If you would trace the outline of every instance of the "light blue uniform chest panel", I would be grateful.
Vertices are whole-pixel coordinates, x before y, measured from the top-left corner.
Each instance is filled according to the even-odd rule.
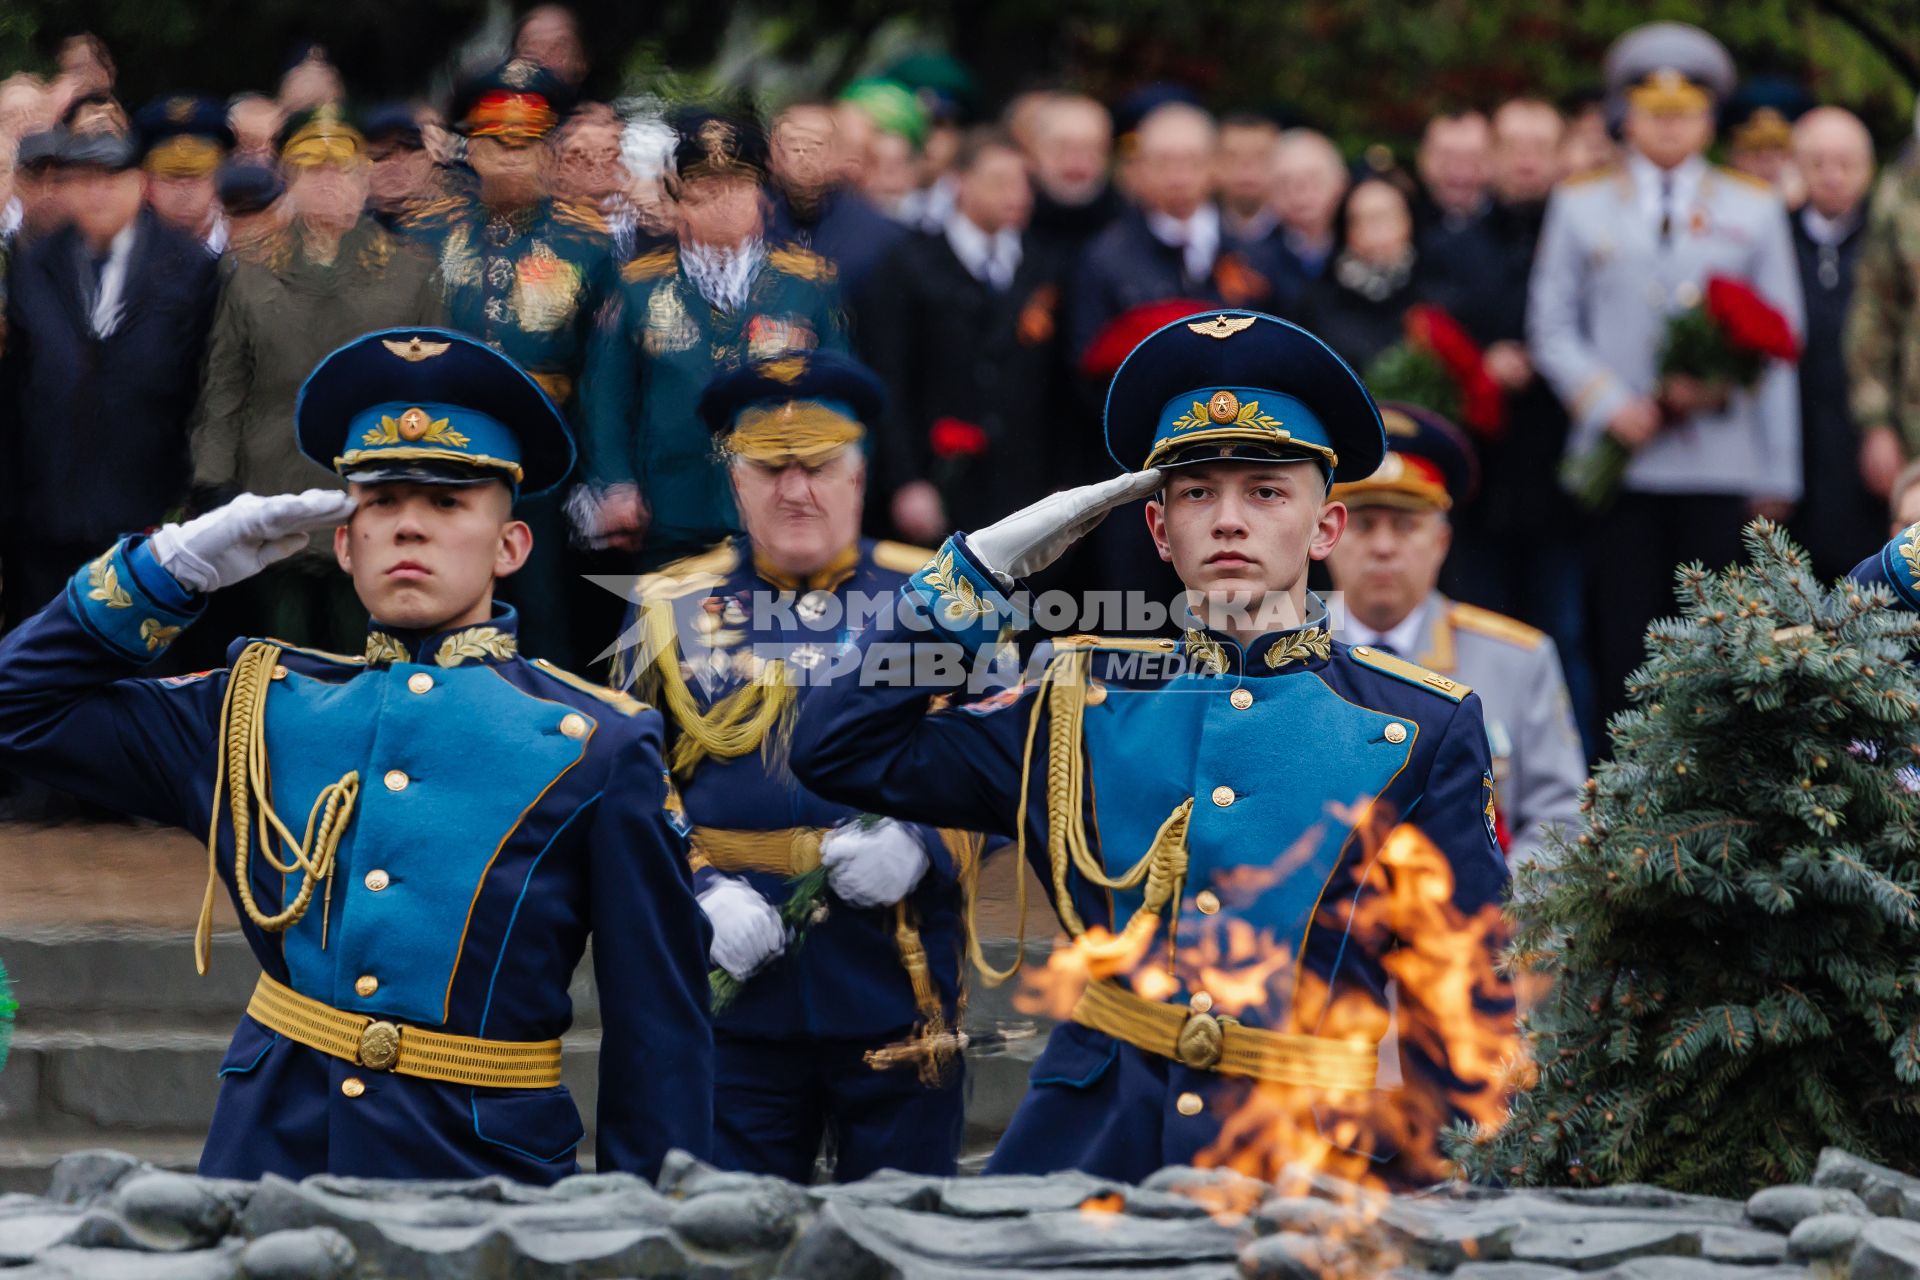
[[[559,727],[571,708],[531,696],[480,663],[453,668],[399,664],[336,684],[293,674],[272,684],[266,718],[273,802],[284,823],[298,836],[318,792],[353,769],[362,775],[358,803],[338,852],[325,951],[321,950],[322,892],[317,890],[310,912],[285,935],[284,952],[295,990],[341,1008],[429,1026],[444,1023],[449,989],[471,908],[489,866],[522,817],[561,774],[580,759],[592,734],[568,738]],[[424,671],[434,682],[423,694],[409,690],[408,677]],[[362,975],[377,978],[376,994],[362,998],[354,988]],[[386,872],[387,886],[374,892],[364,880],[373,869]]]
[[[1151,691],[1112,687],[1102,704],[1088,707],[1085,721],[1101,853],[1109,876],[1123,872],[1143,855],[1172,810],[1190,795],[1194,800],[1188,836],[1189,867],[1182,893],[1185,912],[1201,889],[1213,888],[1226,903],[1225,914],[1254,925],[1296,955],[1361,810],[1406,766],[1419,732],[1415,723],[1347,702],[1311,673],[1232,682],[1185,675]],[[1140,890],[1116,893],[1116,927],[1125,923],[1140,902]],[[1251,706],[1237,709],[1228,696],[1235,686],[1253,696]],[[1407,731],[1399,744],[1389,740],[1388,726],[1398,723]],[[1248,868],[1274,873],[1271,879],[1245,875]]]

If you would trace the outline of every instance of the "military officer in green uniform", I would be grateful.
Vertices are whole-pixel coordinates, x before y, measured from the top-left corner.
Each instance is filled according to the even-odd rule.
[[[479,185],[472,193],[428,201],[399,220],[399,230],[429,251],[440,272],[450,324],[511,357],[531,374],[564,413],[570,413],[595,315],[617,283],[610,231],[596,210],[549,194],[550,139],[567,105],[567,91],[550,73],[528,60],[513,60],[468,84],[455,111]],[[574,654],[568,584],[577,577],[568,561],[561,499],[555,496],[527,503],[520,514],[536,530],[534,561],[506,592],[521,608],[530,645],[565,662]]]
[[[642,567],[655,567],[700,550],[741,530],[727,474],[695,409],[712,377],[736,365],[793,351],[846,351],[845,326],[833,267],[817,254],[767,243],[766,137],[756,122],[698,113],[680,121],[669,191],[674,203],[678,243],[642,256],[623,267],[621,292],[596,333],[584,391],[583,465],[597,504],[593,534],[616,545],[642,548]]]

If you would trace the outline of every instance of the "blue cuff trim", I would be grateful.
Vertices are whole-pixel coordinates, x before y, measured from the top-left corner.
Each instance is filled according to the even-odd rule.
[[[201,612],[197,601],[181,603],[182,591],[176,582],[170,591],[149,586],[154,576],[167,577],[144,545],[125,539],[77,572],[67,586],[67,603],[82,628],[109,651],[131,662],[144,664],[156,659]],[[136,568],[135,553],[143,554],[150,566],[144,577]]]
[[[146,535],[127,540],[127,560],[138,583],[148,595],[162,607],[181,612],[191,612],[197,608],[196,596],[159,565],[151,547],[151,541]]]
[[[1908,609],[1920,609],[1920,523],[1907,528],[1886,544],[1881,553],[1882,569],[1888,582]]]
[[[945,542],[930,562],[912,575],[906,589],[918,596],[935,624],[974,655],[997,646],[1005,634],[1026,627],[1028,619],[1002,592],[997,582],[969,552],[962,534],[956,534]]]

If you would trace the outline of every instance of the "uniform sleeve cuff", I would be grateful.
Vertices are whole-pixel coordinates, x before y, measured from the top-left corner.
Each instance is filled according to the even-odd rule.
[[[1920,609],[1920,523],[1905,529],[1886,544],[1880,556],[1882,574],[1908,609]]]
[[[125,539],[77,572],[67,587],[67,602],[82,627],[102,645],[120,657],[143,664],[157,658],[199,614],[201,605],[160,567],[143,539]]]
[[[937,627],[973,655],[995,648],[1008,633],[1024,628],[1028,620],[1004,594],[996,580],[971,554],[962,535],[956,534],[944,543],[931,561],[911,576],[905,589],[918,597]]]

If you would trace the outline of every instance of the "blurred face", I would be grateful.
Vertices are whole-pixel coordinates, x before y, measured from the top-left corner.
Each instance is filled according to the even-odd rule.
[[[861,185],[864,194],[883,209],[892,207],[915,189],[917,180],[917,162],[910,142],[901,135],[877,131],[871,138]]]
[[[802,577],[823,569],[857,540],[864,496],[865,462],[858,448],[850,445],[813,466],[796,462],[781,466],[735,457],[730,467],[737,508],[755,551],[781,572]]]
[[[1019,153],[1008,148],[995,146],[984,149],[969,169],[960,175],[956,195],[956,208],[981,230],[993,234],[1005,229],[1023,230],[1032,209],[1032,194],[1025,161]]]
[[[1624,133],[1627,142],[1647,159],[1661,168],[1670,169],[1705,151],[1713,139],[1714,121],[1711,111],[1654,112],[1629,105],[1625,118]]]
[[[160,219],[181,230],[196,235],[207,230],[218,197],[214,177],[210,174],[202,177],[166,177],[149,174],[146,179],[146,201]]]
[[[529,14],[523,23],[513,49],[514,55],[538,63],[569,84],[578,85],[586,76],[587,60],[574,19],[568,12],[557,7],[543,7]]]
[[[1091,100],[1072,98],[1046,99],[1037,107],[1031,124],[1034,182],[1055,202],[1072,207],[1097,199],[1105,186],[1112,147],[1111,121],[1105,109]]]
[[[141,174],[137,171],[113,172],[91,167],[80,167],[70,171],[64,183],[63,199],[74,224],[85,239],[95,246],[103,246],[133,221],[139,209],[143,187]]]
[[[358,222],[368,196],[367,165],[361,161],[347,164],[330,163],[288,167],[286,200],[290,211],[310,227],[343,232]]]
[[[835,180],[853,185],[861,185],[869,158],[871,145],[878,131],[869,116],[857,107],[843,103],[833,109],[833,170]]]
[[[390,628],[431,630],[485,621],[490,614],[494,581],[520,569],[532,547],[528,526],[511,518],[511,494],[504,482],[462,486],[393,482],[349,487],[359,504],[347,523],[334,531],[334,548],[339,565],[352,577],[357,595],[374,619]]]
[[[555,185],[557,193],[570,198],[598,202],[624,189],[629,181],[621,156],[621,132],[617,123],[597,121],[578,125],[567,132],[559,146],[556,158]]]
[[[1343,593],[1345,605],[1354,617],[1374,631],[1385,632],[1402,623],[1435,588],[1451,542],[1451,527],[1444,513],[1433,509],[1409,510],[1380,506],[1364,506],[1351,509],[1347,529],[1327,561],[1335,588]]]
[[[770,140],[770,165],[776,178],[786,190],[803,194],[817,193],[832,185],[836,178],[834,149],[835,119],[832,112],[819,106],[789,110],[776,121]]]
[[[1308,561],[1324,559],[1337,543],[1347,515],[1343,504],[1328,501],[1322,472],[1315,463],[1224,462],[1200,464],[1170,470],[1166,490],[1146,506],[1149,530],[1161,558],[1171,563],[1185,586],[1202,599],[1217,619],[1225,609],[1252,610],[1267,621],[1251,628],[1255,633],[1299,622],[1299,617],[1271,618],[1268,612],[1285,600],[1297,609],[1304,591]]]
[[[279,94],[279,107],[288,115],[329,103],[340,103],[344,98],[344,87],[336,70],[327,62],[311,59],[295,66],[283,76]]]
[[[1338,206],[1347,188],[1347,173],[1339,155],[1330,142],[1317,134],[1285,140],[1279,151],[1276,176],[1276,209],[1284,225],[1312,242],[1323,242],[1331,233]]]
[[[543,141],[486,137],[469,139],[468,159],[480,180],[482,198],[489,204],[525,204],[540,199],[548,190],[549,149]]]
[[[1130,170],[1137,198],[1147,209],[1181,219],[1189,218],[1212,195],[1214,130],[1204,116],[1184,111],[1151,114],[1138,131],[1138,155]]]
[[[1909,526],[1920,522],[1920,485],[1909,485],[1906,489],[1894,495],[1894,501],[1891,509],[1892,519],[1890,530],[1890,536],[1902,534]]]
[[[73,96],[83,96],[88,93],[106,91],[112,87],[113,71],[104,59],[99,45],[87,37],[73,37],[64,42],[60,50],[57,63],[60,76],[74,86]]]
[[[280,109],[272,100],[264,97],[249,97],[234,103],[229,112],[229,124],[236,136],[235,154],[262,157],[271,155],[275,135],[282,121]]]
[[[30,80],[21,80],[0,88],[0,136],[16,140],[47,125],[51,115],[48,109],[48,95],[38,84]]]
[[[1429,123],[1417,158],[1421,177],[1434,199],[1446,212],[1464,214],[1476,210],[1484,198],[1489,178],[1491,136],[1486,118],[1476,112],[1456,117],[1438,117]]]
[[[423,146],[393,138],[369,141],[368,152],[369,162],[368,185],[371,198],[382,205],[391,206],[419,197],[429,189],[433,176],[433,162]]]
[[[1270,126],[1230,126],[1220,129],[1217,156],[1217,181],[1222,203],[1242,217],[1251,217],[1267,207],[1274,193],[1278,131]]]
[[[1412,219],[1406,200],[1397,189],[1384,182],[1368,181],[1355,188],[1347,207],[1347,243],[1349,251],[1364,261],[1380,266],[1392,266],[1402,261],[1412,242]]]
[[[752,179],[732,176],[708,176],[695,178],[681,184],[676,210],[679,238],[685,242],[716,247],[738,246],[761,234],[764,226],[764,200],[758,183]]]
[[[37,166],[32,169],[16,170],[15,187],[22,204],[23,229],[34,235],[43,234],[65,224],[69,219],[69,203],[66,196],[69,177],[66,171],[56,167]]]
[[[1836,218],[1856,209],[1866,195],[1873,176],[1873,154],[1870,136],[1857,118],[1837,108],[1818,108],[1804,116],[1794,131],[1794,157],[1807,189],[1808,202],[1825,217]]]
[[[1558,112],[1543,103],[1511,103],[1496,113],[1493,124],[1492,181],[1497,198],[1510,205],[1544,201],[1559,175],[1559,159],[1563,128]]]

